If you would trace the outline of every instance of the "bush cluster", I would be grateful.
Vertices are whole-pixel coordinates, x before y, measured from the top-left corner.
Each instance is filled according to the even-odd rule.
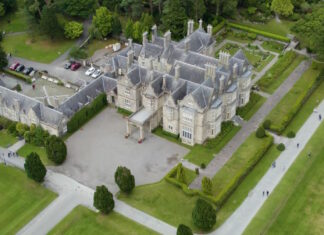
[[[50,160],[57,164],[61,164],[65,161],[67,153],[67,148],[64,142],[61,138],[58,137],[53,135],[53,136],[48,137],[46,142],[45,145],[47,156]]]
[[[285,149],[285,145],[282,143],[280,143],[277,147],[278,150],[280,151],[284,151]]]
[[[265,129],[263,127],[259,127],[256,132],[256,137],[259,138],[264,138],[266,135]]]
[[[107,214],[112,211],[115,205],[112,193],[108,191],[107,187],[103,185],[101,186],[97,186],[94,195],[94,207],[98,209],[101,213]]]
[[[27,156],[26,159],[24,166],[26,172],[28,177],[36,181],[37,182],[41,182],[43,181],[47,171],[45,167],[39,157],[37,153],[32,152],[32,153]]]
[[[191,228],[183,224],[180,224],[177,229],[177,234],[175,235],[193,235],[193,233],[191,229],[189,229]]]
[[[116,184],[119,186],[120,190],[126,193],[129,193],[134,189],[135,185],[135,179],[133,175],[131,174],[130,170],[125,167],[119,166],[116,171],[114,176]]]
[[[295,138],[296,135],[294,131],[290,131],[287,133],[287,137],[290,138]]]
[[[209,203],[202,199],[198,199],[192,213],[192,218],[194,223],[197,227],[206,231],[210,230],[215,224],[216,222],[216,212],[213,207]]]
[[[98,113],[105,107],[107,106],[107,99],[106,94],[103,93],[98,96],[88,105],[84,107],[74,114],[74,116],[68,121],[67,125],[68,133],[72,133],[79,129],[79,128]]]
[[[260,30],[252,28],[253,27],[238,24],[236,23],[228,23],[229,26],[237,29],[260,35],[262,35],[262,36],[274,39],[281,41],[288,42],[290,42],[290,39],[286,37],[279,35],[275,34]]]
[[[271,121],[267,119],[267,120],[264,121],[262,125],[264,129],[268,130],[269,128],[270,130],[271,122]]]

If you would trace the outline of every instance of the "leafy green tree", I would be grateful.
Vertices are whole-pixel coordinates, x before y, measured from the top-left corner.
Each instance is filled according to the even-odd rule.
[[[176,179],[180,182],[186,184],[187,180],[186,182],[186,177],[184,169],[182,164],[181,163],[177,166]]]
[[[122,0],[120,6],[125,9],[125,10],[128,14],[130,16],[134,19],[139,19],[143,11],[143,1],[141,0]]]
[[[209,203],[202,199],[198,199],[192,213],[193,222],[197,227],[206,231],[209,230],[215,225],[216,221],[216,212],[213,208]]]
[[[113,210],[115,203],[114,205],[114,201],[112,193],[108,191],[107,187],[103,185],[101,186],[97,186],[94,195],[94,207],[96,208],[101,212],[105,214],[107,214]]]
[[[279,14],[287,17],[288,16],[293,14],[294,5],[292,4],[290,0],[272,0],[271,6],[271,10]]]
[[[208,194],[212,194],[212,183],[211,179],[207,177],[203,177],[202,182],[202,191]]]
[[[142,25],[140,21],[136,21],[133,26],[133,39],[137,42],[142,42],[142,35],[144,31],[143,32],[143,28]]]
[[[93,17],[93,21],[92,23],[95,28],[97,28],[102,37],[105,37],[112,32],[113,20],[113,16],[109,10],[105,7],[101,7],[97,9],[96,12],[95,16]]]
[[[47,140],[45,146],[48,159],[49,159],[55,163],[57,164],[61,164],[65,161],[67,153],[67,148],[63,140],[60,138],[56,136],[52,135]]]
[[[115,13],[113,14],[112,27],[112,34],[117,36],[121,34],[122,32],[122,27],[121,23],[119,19],[119,17],[117,13]]]
[[[184,8],[183,8],[180,0],[166,0],[164,4],[162,20],[164,27],[170,29],[173,38],[177,39],[181,39],[184,35],[184,24],[185,26],[187,20],[187,16]]]
[[[119,10],[121,2],[123,1],[121,0],[100,0],[99,3],[102,6],[106,7],[111,11],[116,11],[116,9]]]
[[[34,152],[33,152],[27,156],[24,166],[26,172],[28,177],[36,181],[37,182],[41,182],[43,181],[47,171],[45,167],[40,159],[38,154]]]
[[[64,34],[66,38],[71,39],[79,38],[82,35],[83,31],[83,26],[82,24],[75,21],[71,21],[71,22],[66,23],[64,27]]]
[[[187,226],[183,224],[180,224],[177,229],[177,234],[175,235],[193,235],[193,233],[190,227]]]
[[[88,56],[87,52],[83,49],[78,47],[79,46],[73,46],[70,51],[69,53],[69,57],[71,58],[78,59],[86,59]]]
[[[95,0],[58,0],[58,4],[62,10],[62,11],[71,16],[85,18],[89,17],[94,11],[97,5],[97,1]]]
[[[206,11],[206,8],[204,0],[193,0],[194,16],[195,21],[197,21],[202,18]]]
[[[40,29],[43,33],[47,35],[52,39],[61,37],[63,34],[63,30],[60,25],[57,18],[55,9],[51,7],[44,7],[41,13],[40,25]]]
[[[142,26],[143,32],[147,31],[148,33],[150,32],[152,27],[154,24],[154,20],[152,16],[147,13],[143,13],[140,20]]]
[[[5,15],[6,13],[5,7],[3,3],[0,2],[0,17]]]
[[[1,46],[0,44],[0,69],[1,69],[7,66],[8,64],[7,56],[5,52]]]
[[[18,122],[16,125],[16,129],[19,135],[20,136],[24,136],[25,132],[29,130],[29,127],[25,124]]]
[[[256,132],[256,137],[259,138],[263,138],[267,135],[266,134],[265,130],[262,126],[258,128]]]
[[[133,38],[133,34],[134,30],[133,29],[133,25],[134,25],[132,20],[130,19],[129,18],[126,24],[125,31],[124,33],[126,38]]]
[[[133,189],[135,186],[135,179],[133,175],[131,174],[130,170],[125,167],[119,166],[116,171],[115,174],[115,181],[118,186],[119,186],[120,190],[126,193],[130,193]]]

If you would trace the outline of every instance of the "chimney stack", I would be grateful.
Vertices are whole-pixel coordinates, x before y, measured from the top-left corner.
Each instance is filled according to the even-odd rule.
[[[132,41],[133,41],[130,37],[128,40],[128,45],[132,50],[133,46]]]
[[[237,78],[238,74],[238,68],[239,70],[238,65],[237,63],[234,63],[233,68],[233,77],[236,78]]]
[[[184,41],[185,45],[185,52],[187,53],[190,49],[190,39],[189,38],[185,39],[185,43]]]
[[[201,18],[199,21],[199,29],[203,29],[203,22]]]
[[[207,28],[207,32],[211,37],[212,35],[213,28],[212,25],[208,24]]]
[[[219,60],[220,64],[225,65],[223,66],[227,67],[229,66],[229,62],[230,54],[226,52],[222,51],[219,53]]]
[[[162,80],[163,78],[162,83],[162,90],[166,90],[166,76],[168,75],[164,74]]]
[[[171,40],[171,33],[172,32],[168,31],[164,34],[164,49],[167,49],[169,47]]]
[[[180,76],[180,68],[181,68],[179,64],[178,63],[175,67],[175,79],[178,80]]]
[[[188,36],[193,33],[194,27],[194,21],[193,20],[189,20],[187,24],[187,36]]]
[[[148,36],[147,38],[148,32],[147,31],[143,33],[142,36],[142,43],[144,47],[145,45],[148,41]]]
[[[157,35],[157,27],[158,26],[154,25],[151,30],[152,30],[152,43],[154,43],[156,39]]]
[[[216,74],[216,66],[213,65],[209,63],[205,64],[205,80],[211,79],[214,83],[215,82]]]
[[[127,68],[129,69],[133,63],[134,57],[134,51],[133,50],[129,50],[127,54]]]

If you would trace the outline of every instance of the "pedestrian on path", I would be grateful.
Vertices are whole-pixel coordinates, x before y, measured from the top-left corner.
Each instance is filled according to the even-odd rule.
[[[297,143],[297,148],[299,148],[299,143]]]
[[[320,113],[319,115],[319,119],[321,122],[322,117]]]
[[[266,191],[268,197],[269,194],[269,191]]]
[[[265,191],[263,191],[263,197],[265,195]]]
[[[308,155],[309,159],[311,156],[311,152],[309,152]]]

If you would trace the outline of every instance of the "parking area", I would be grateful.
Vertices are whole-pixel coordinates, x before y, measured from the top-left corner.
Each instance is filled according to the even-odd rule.
[[[57,167],[53,167],[54,170],[70,176],[80,182],[94,188],[98,185],[107,185],[110,191],[116,192],[119,190],[114,182],[114,172],[118,166],[125,166],[129,168],[135,177],[136,185],[148,184],[159,181],[171,169],[175,166],[188,151],[188,149],[167,141],[149,133],[146,134],[146,139],[142,144],[137,143],[139,134],[135,132],[130,138],[126,139],[124,137],[126,130],[126,123],[122,116],[116,112],[115,108],[107,108],[89,122],[80,130],[71,136],[66,142],[68,149],[68,154],[67,159],[63,165]]]

